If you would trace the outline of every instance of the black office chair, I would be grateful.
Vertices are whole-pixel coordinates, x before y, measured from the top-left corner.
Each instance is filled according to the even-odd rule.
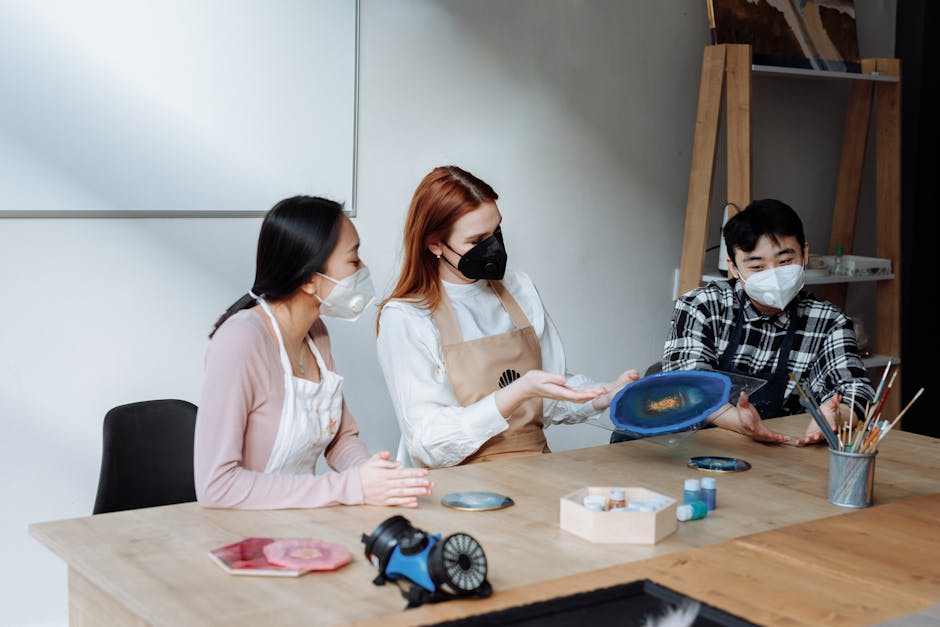
[[[197,406],[184,400],[167,399],[146,401],[117,406],[107,412],[103,424],[103,449],[97,494],[92,514],[97,514],[163,505],[196,501],[193,471],[193,446]]]
[[[610,440],[610,444],[641,439],[633,436],[624,431],[616,428],[611,434]],[[663,371],[662,370],[662,361],[657,361],[649,366],[645,372],[643,377]]]

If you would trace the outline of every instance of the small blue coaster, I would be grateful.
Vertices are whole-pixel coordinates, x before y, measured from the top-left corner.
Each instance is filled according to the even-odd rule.
[[[687,464],[688,467],[704,471],[721,472],[738,472],[745,471],[751,468],[751,464],[744,460],[736,458],[713,456],[701,456],[690,458]]]

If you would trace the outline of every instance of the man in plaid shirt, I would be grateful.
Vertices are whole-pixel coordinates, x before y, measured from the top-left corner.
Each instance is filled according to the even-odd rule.
[[[691,290],[677,300],[661,365],[664,371],[697,369],[718,370],[762,378],[768,382],[749,397],[742,392],[737,404],[720,413],[713,424],[745,434],[759,441],[786,442],[790,437],[770,430],[761,419],[805,412],[788,372],[792,372],[805,391],[814,397],[832,426],[864,413],[865,404],[874,402],[874,392],[860,357],[852,320],[836,307],[801,290],[804,283],[803,269],[810,255],[801,220],[792,208],[775,199],[753,201],[746,209],[728,220],[723,229],[732,278]],[[806,434],[795,442],[800,445],[822,441],[823,437],[816,423],[810,419]],[[854,408],[848,407],[854,391]]]

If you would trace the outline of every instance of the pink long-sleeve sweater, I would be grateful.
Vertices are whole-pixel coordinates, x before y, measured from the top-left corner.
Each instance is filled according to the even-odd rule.
[[[220,327],[210,342],[206,356],[204,382],[197,415],[194,451],[195,486],[199,503],[206,507],[250,509],[300,508],[364,503],[358,466],[370,457],[365,445],[358,436],[358,425],[344,402],[342,420],[337,433],[325,452],[326,461],[334,471],[315,476],[313,466],[308,474],[264,473],[277,434],[284,398],[284,375],[276,339],[270,334],[259,309],[237,312]],[[310,332],[327,368],[335,372],[326,326],[318,318]]]

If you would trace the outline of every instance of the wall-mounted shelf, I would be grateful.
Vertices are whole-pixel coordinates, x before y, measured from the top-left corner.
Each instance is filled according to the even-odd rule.
[[[702,279],[724,278],[724,273],[705,273],[704,262],[720,117],[724,108],[727,152],[727,204],[743,209],[752,201],[752,167],[751,98],[753,75],[849,81],[850,90],[827,254],[834,255],[840,247],[847,256],[852,254],[869,128],[874,121],[875,161],[875,258],[890,261],[891,276],[807,276],[807,285],[831,284],[825,297],[838,306],[844,306],[847,284],[873,282],[875,290],[876,322],[871,347],[887,355],[900,355],[901,344],[900,309],[900,203],[901,69],[899,59],[862,59],[860,73],[825,71],[754,64],[750,46],[738,43],[705,46],[698,100],[680,266],[675,283],[674,294],[683,294],[701,284]],[[899,413],[898,395],[888,399],[887,413]]]
[[[888,361],[891,361],[892,366],[896,366],[900,365],[900,360],[897,356],[892,356],[876,354],[873,354],[861,359],[866,368],[870,369],[877,368],[882,368],[887,365]]]
[[[806,285],[872,282],[882,280],[890,280],[894,278],[893,274],[889,275],[869,276],[849,276],[831,275],[823,277],[817,277],[807,276],[805,281]],[[900,358],[896,356],[873,354],[861,359],[867,369],[881,368],[885,366],[890,359],[893,366],[900,365]],[[727,276],[719,271],[718,272],[705,274],[702,277],[703,282],[726,280]]]
[[[891,280],[895,278],[894,274],[861,276],[831,275],[823,276],[813,276],[807,275],[805,279],[805,285],[838,284],[871,282],[878,281]],[[719,273],[703,274],[702,279],[705,282],[727,279],[726,275]]]
[[[866,73],[858,73],[795,68],[753,64],[752,72],[756,74],[775,76],[783,76],[818,79],[838,79],[883,82],[900,82],[900,77],[888,74],[883,74],[877,71]]]

